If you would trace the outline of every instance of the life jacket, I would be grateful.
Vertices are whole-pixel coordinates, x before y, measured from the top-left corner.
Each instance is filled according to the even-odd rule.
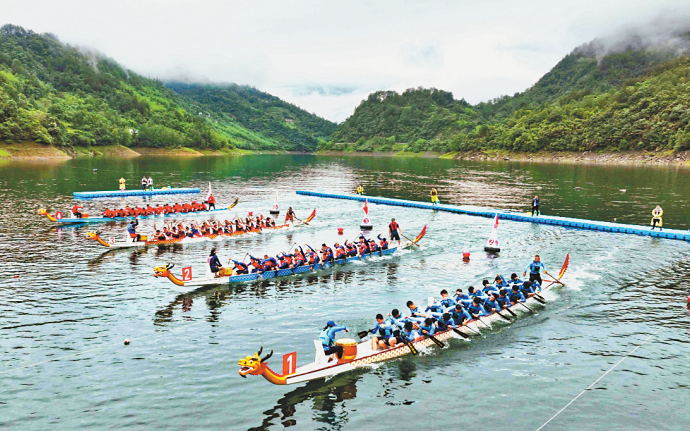
[[[379,250],[378,247],[375,242],[371,242],[369,243],[369,247],[371,251],[371,252],[375,252]]]
[[[368,249],[364,243],[360,242],[358,246],[359,253],[360,255],[364,255],[367,251]]]
[[[338,246],[340,247],[337,247],[335,252],[336,254],[335,258],[340,258],[346,256],[347,254],[343,246]]]
[[[107,209],[103,212],[103,216],[108,218],[112,218],[116,215],[115,214],[112,210],[108,209]]]
[[[193,203],[192,205],[191,203],[191,207],[193,211],[199,211],[200,207],[201,206],[197,203]]]
[[[319,340],[321,341],[322,345],[329,348],[332,347],[335,342],[335,340],[330,337],[328,333],[330,328],[325,328],[327,329],[322,330],[319,336]]]
[[[172,207],[172,211],[178,213],[176,212],[181,212],[183,208],[180,204],[176,204]],[[168,208],[167,206],[166,208]]]
[[[314,264],[316,261],[317,255],[313,252],[308,252],[308,258],[309,264]]]
[[[253,267],[257,269],[261,269],[261,265],[258,260],[252,259],[251,259],[250,263]]]
[[[206,211],[207,209],[206,205],[203,203],[199,205],[199,210]]]
[[[239,262],[235,261],[235,269],[238,270],[248,270],[248,265],[242,262]]]
[[[286,262],[288,265],[292,265],[293,261],[293,259],[292,255],[284,255],[284,258]]]
[[[72,213],[76,214],[78,211],[78,210],[82,208],[82,207],[78,205],[74,205],[72,208]]]
[[[383,250],[387,250],[388,248],[388,242],[385,240],[381,240],[380,243],[380,248]]]
[[[389,224],[389,228],[392,233],[396,233],[399,228],[399,226],[397,222],[394,221]]]
[[[210,204],[215,203],[215,199],[211,194],[206,201]]]

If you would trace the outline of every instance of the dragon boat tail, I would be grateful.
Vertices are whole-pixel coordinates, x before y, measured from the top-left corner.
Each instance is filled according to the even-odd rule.
[[[381,362],[401,357],[413,353],[408,344],[399,343],[397,346],[383,350],[373,350],[369,340],[358,343],[354,339],[342,338],[335,341],[337,345],[343,346],[343,355],[339,360],[335,354],[326,357],[320,340],[314,340],[316,353],[314,362],[296,368],[296,352],[288,353],[283,356],[282,374],[271,369],[268,365],[268,359],[272,357],[273,351],[261,358],[262,348],[256,353],[238,361],[239,368],[238,372],[240,376],[245,377],[250,375],[262,376],[271,383],[278,385],[294,384],[322,378],[326,378]],[[489,315],[470,321],[465,325],[452,329],[437,332],[433,335],[436,341],[426,337],[419,337],[410,343],[416,351],[434,346],[437,341],[441,343],[451,338],[461,339],[467,341],[471,336],[479,334],[483,330],[490,329],[492,324],[504,321],[504,317],[495,312]],[[518,317],[532,312],[534,307],[540,306],[540,302],[534,297],[530,297],[524,303],[516,304],[510,307],[511,315]],[[548,291],[556,284],[564,285],[559,278],[554,280],[544,280],[552,282],[542,289],[542,293]],[[563,276],[568,265],[569,255],[559,275]]]
[[[160,277],[167,278],[173,283],[179,286],[187,286],[198,287],[259,280],[280,277],[292,276],[305,273],[310,273],[318,270],[325,269],[375,257],[381,257],[395,253],[399,249],[395,247],[358,256],[336,259],[332,262],[317,263],[312,265],[304,265],[294,268],[279,269],[257,273],[234,275],[230,274],[231,269],[228,269],[228,273],[223,273],[218,277],[206,273],[205,276],[195,279],[191,277],[191,268],[184,268],[182,280],[169,271],[175,265],[170,265],[158,267],[154,267],[154,277]],[[401,249],[406,249],[417,243],[423,238],[426,233],[426,225],[413,241],[409,241],[401,244]]]

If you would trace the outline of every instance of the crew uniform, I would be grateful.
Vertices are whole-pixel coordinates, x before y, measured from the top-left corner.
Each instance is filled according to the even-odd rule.
[[[330,355],[336,353],[339,359],[341,358],[343,353],[343,346],[335,346],[335,335],[336,333],[344,330],[347,331],[347,328],[343,326],[337,326],[335,322],[331,320],[332,321],[328,321],[326,327],[320,332],[319,338],[322,344],[324,351],[325,355]]]
[[[393,219],[389,225],[389,229],[391,241],[395,240],[400,241],[400,237],[398,231],[400,227],[399,226],[397,222]]]
[[[541,260],[539,262],[535,261],[531,262],[526,269],[525,272],[529,271],[530,275],[529,276],[529,281],[532,282],[536,280],[540,285],[543,283],[540,274],[541,269],[546,270],[545,266]]]

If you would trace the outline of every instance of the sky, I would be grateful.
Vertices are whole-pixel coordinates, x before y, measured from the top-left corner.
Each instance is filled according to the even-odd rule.
[[[0,24],[12,23],[39,33],[51,32],[65,43],[93,48],[139,74],[164,80],[181,80],[189,82],[229,82],[253,86],[336,123],[344,121],[369,93],[380,90],[403,91],[408,88],[433,87],[452,92],[456,99],[463,98],[472,104],[526,90],[574,48],[595,38],[652,26],[663,27],[665,21],[690,16],[690,1],[664,0],[495,1],[435,0],[319,0],[243,0],[134,0],[105,1],[97,0],[24,1],[3,0]]]

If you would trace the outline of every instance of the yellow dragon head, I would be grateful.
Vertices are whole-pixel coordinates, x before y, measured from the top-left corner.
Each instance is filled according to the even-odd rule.
[[[260,358],[263,348],[259,348],[261,349],[253,355],[247,356],[243,359],[238,361],[238,365],[240,366],[239,375],[246,378],[247,375],[262,375],[266,371],[267,367],[266,361],[272,356],[273,352],[272,351],[264,357]]]
[[[154,267],[153,269],[154,273],[154,277],[168,277],[172,274],[170,274],[170,269],[174,268],[174,264],[170,263],[172,264],[167,264],[166,266]]]
[[[96,238],[98,235],[98,233],[96,232],[90,231],[86,233],[86,237],[89,239],[96,239]]]
[[[38,214],[41,215],[46,215],[47,213],[46,209],[42,208],[39,208],[37,211]]]

